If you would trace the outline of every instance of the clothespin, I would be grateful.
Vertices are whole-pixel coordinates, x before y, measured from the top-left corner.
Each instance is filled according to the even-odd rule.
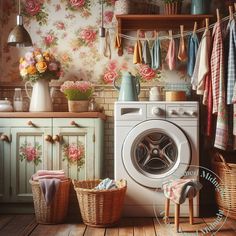
[[[169,37],[172,38],[173,37],[173,33],[172,30],[169,30]]]
[[[233,13],[233,6],[229,6],[229,19],[232,20],[234,16]]]
[[[209,29],[209,18],[207,18],[205,19],[206,29]]]
[[[184,32],[184,25],[180,25],[180,33],[182,38],[184,35],[183,36]]]
[[[156,40],[159,35],[158,31],[157,30],[153,31],[155,32],[154,35],[154,36]]]
[[[234,3],[234,9],[236,12],[236,3]]]
[[[196,33],[197,27],[197,21],[195,21],[194,24],[193,34]]]
[[[220,22],[220,15],[218,7],[216,10],[217,20],[217,22]]]
[[[136,35],[137,39],[138,40],[139,40],[140,30],[139,28],[137,31],[137,37]]]

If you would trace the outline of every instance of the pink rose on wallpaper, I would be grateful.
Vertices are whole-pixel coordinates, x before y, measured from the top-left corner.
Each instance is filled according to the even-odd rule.
[[[117,61],[111,61],[108,66],[108,70],[116,70],[117,68]]]
[[[37,14],[38,14],[41,9],[41,7],[38,1],[36,0],[26,0],[25,5],[25,9],[28,14],[32,16],[36,15]]]
[[[110,24],[108,23],[112,22],[113,17],[114,13],[113,11],[105,11],[104,16],[104,23],[106,24]]]
[[[56,24],[55,25],[58,30],[65,30],[65,24],[63,22],[59,21],[54,23]]]
[[[106,84],[113,83],[113,81],[119,77],[119,75],[116,71],[110,70],[111,71],[106,71],[106,73],[104,75],[103,80]]]
[[[55,38],[53,35],[50,34],[44,37],[44,43],[48,46],[49,46],[54,42]]]
[[[71,6],[75,8],[79,8],[83,6],[84,6],[85,2],[85,0],[70,0],[70,2]]]
[[[151,79],[155,78],[156,74],[154,70],[147,65],[143,64],[144,65],[140,65],[138,68],[139,73],[143,79],[148,80],[153,80]]]
[[[96,39],[96,32],[94,30],[90,29],[85,29],[81,31],[80,34],[81,39],[85,41],[85,42],[89,44],[90,43],[94,42]]]

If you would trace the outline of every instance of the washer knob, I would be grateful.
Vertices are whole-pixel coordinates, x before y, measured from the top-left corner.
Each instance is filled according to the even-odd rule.
[[[191,116],[195,116],[196,115],[196,111],[192,111],[194,110],[190,111],[187,113]]]
[[[169,115],[175,115],[176,113],[176,111],[174,110],[169,110]]]
[[[161,115],[161,109],[157,107],[153,107],[155,108],[152,108],[152,114],[157,116],[160,115]]]

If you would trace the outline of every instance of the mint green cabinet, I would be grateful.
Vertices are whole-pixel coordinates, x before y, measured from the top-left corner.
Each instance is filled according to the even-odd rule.
[[[0,118],[0,202],[32,202],[32,195],[29,180],[33,173],[40,169],[62,169],[66,172],[67,176],[73,179],[86,179],[101,178],[102,172],[103,142],[103,121],[98,118],[14,118],[8,119]]]

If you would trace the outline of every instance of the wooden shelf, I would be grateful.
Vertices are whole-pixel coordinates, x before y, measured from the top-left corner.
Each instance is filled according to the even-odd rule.
[[[184,25],[184,29],[191,30],[194,26],[194,22],[198,22],[198,28],[204,27],[205,23],[205,19],[208,18],[211,20],[214,16],[212,15],[184,15],[180,14],[182,15],[116,15],[116,18],[118,22],[118,33],[124,33],[128,31],[135,31],[139,29],[148,31],[155,30],[160,31],[174,29],[172,30],[179,29],[180,25]],[[121,46],[118,50],[118,54],[121,55],[123,54],[122,43]]]

